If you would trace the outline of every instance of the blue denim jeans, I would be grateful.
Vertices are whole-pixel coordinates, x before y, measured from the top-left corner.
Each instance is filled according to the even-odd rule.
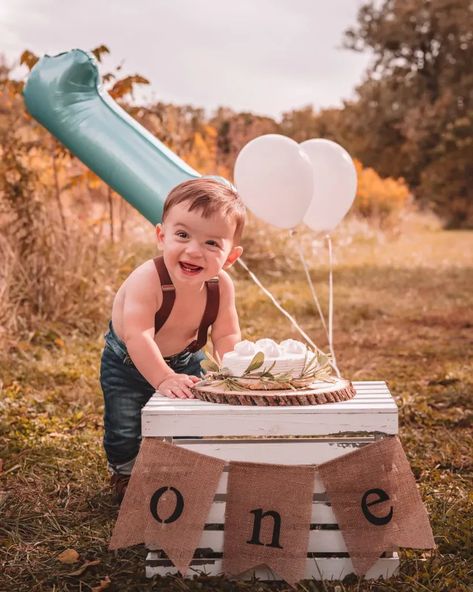
[[[115,472],[129,475],[139,450],[141,439],[141,410],[155,392],[155,388],[149,384],[136,368],[128,354],[125,344],[116,335],[110,322],[108,331],[105,335],[105,345],[102,355],[100,373],[100,380],[104,398],[104,435],[103,442],[110,470]],[[177,373],[202,376],[204,373],[199,364],[205,357],[202,351],[197,352],[187,352],[164,358],[169,367]]]

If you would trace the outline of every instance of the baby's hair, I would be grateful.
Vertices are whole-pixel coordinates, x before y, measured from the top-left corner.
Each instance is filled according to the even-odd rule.
[[[202,212],[203,217],[207,218],[219,212],[236,223],[234,238],[234,244],[238,244],[246,221],[246,212],[245,207],[235,188],[231,184],[227,184],[217,180],[208,178],[200,178],[183,182],[172,189],[166,199],[163,209],[163,223],[171,208],[181,203],[189,203],[189,211],[197,210]]]

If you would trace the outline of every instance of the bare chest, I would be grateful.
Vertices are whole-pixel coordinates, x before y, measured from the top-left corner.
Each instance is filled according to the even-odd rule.
[[[164,355],[172,355],[184,349],[196,337],[205,309],[207,298],[206,290],[203,291],[197,295],[176,295],[172,309],[166,321],[155,336],[155,340]]]

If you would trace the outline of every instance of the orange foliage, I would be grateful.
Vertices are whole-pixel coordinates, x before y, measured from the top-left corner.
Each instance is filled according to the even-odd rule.
[[[365,217],[374,218],[383,221],[392,216],[400,213],[411,201],[411,194],[408,186],[402,178],[396,179],[390,177],[386,178],[382,178],[374,169],[368,167],[364,169],[361,162],[355,159],[354,163],[357,171],[358,181],[358,185],[356,198],[354,206],[354,210],[358,212]]]
[[[190,152],[187,156],[186,161],[195,169],[205,174],[212,174],[216,171],[217,151],[217,131],[212,125],[204,124],[199,131],[195,131],[192,138],[192,143]]]

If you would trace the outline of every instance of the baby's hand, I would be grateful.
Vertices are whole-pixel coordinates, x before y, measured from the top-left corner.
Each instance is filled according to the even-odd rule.
[[[159,384],[157,389],[159,393],[167,397],[172,398],[192,399],[194,396],[190,390],[194,383],[198,382],[202,379],[192,375],[174,373],[174,374],[170,375]]]

